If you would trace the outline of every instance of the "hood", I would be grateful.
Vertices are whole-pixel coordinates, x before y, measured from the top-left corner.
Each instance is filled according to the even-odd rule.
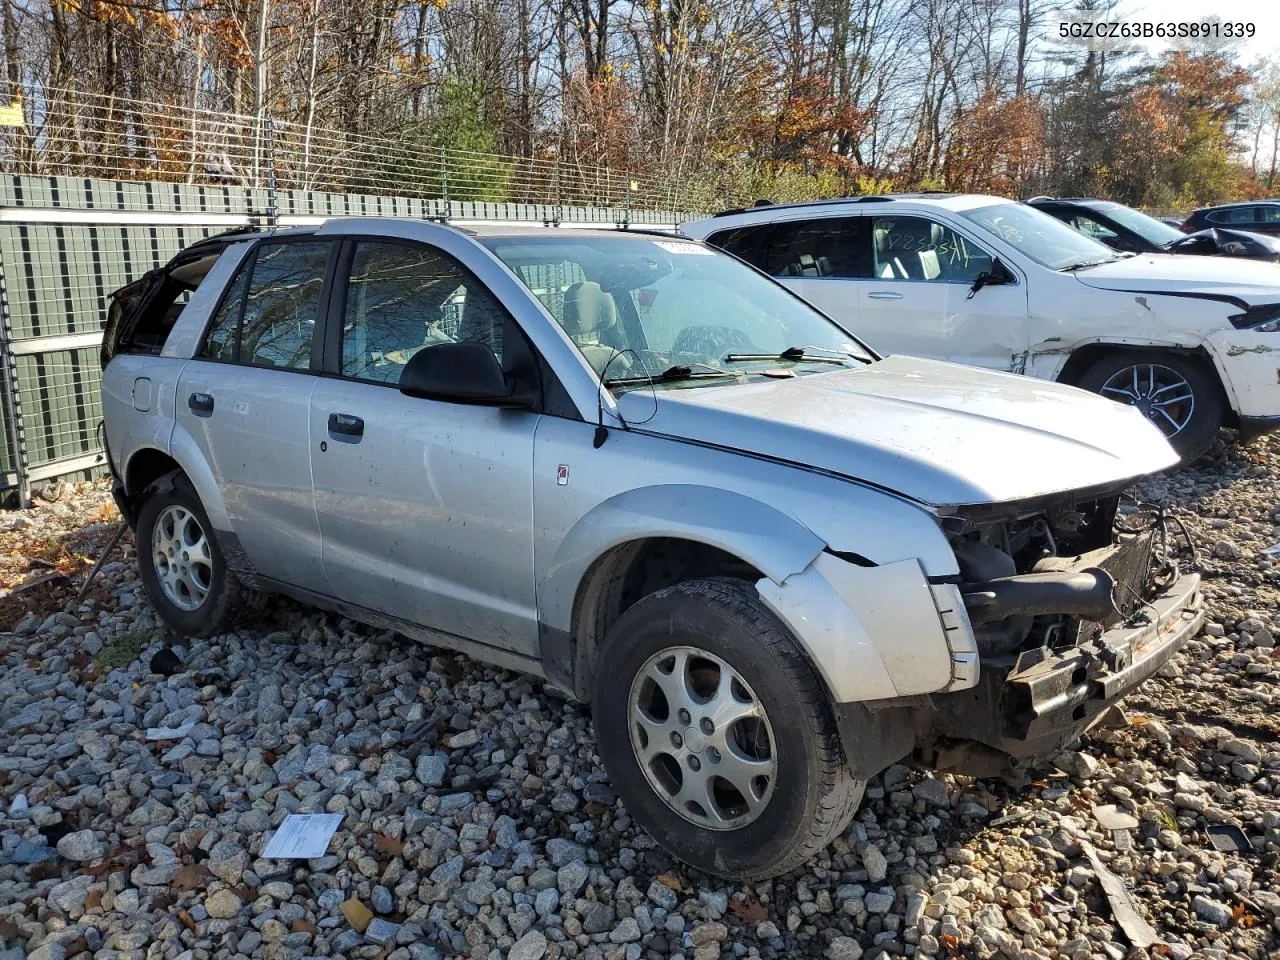
[[[1021,500],[1092,487],[1113,485],[1175,465],[1178,457],[1159,431],[1136,410],[1078,389],[1025,377],[897,355],[867,366],[781,380],[681,389],[635,390],[620,397],[619,409],[638,429],[806,465],[886,488],[929,505],[981,504]]]
[[[1192,256],[1168,254],[1145,254],[1119,259],[1079,270],[1074,274],[1078,281],[1095,288],[1138,293],[1199,297],[1227,302],[1244,309],[1250,306],[1280,302],[1280,265],[1241,258]]]

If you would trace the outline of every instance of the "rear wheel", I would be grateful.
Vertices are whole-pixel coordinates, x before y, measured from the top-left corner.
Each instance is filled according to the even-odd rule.
[[[175,472],[150,487],[139,513],[136,537],[141,577],[152,603],[160,617],[175,631],[190,636],[206,636],[226,631],[241,607],[242,588],[236,577],[227,567],[199,498],[184,475]]]
[[[607,637],[593,707],[597,739],[611,779],[633,817],[672,855],[707,873],[742,879],[773,876],[793,869],[819,852],[845,828],[860,801],[865,784],[849,775],[826,692],[787,631],[759,599],[752,584],[722,578],[684,582],[641,599],[624,613]]]
[[[1136,407],[1161,430],[1185,463],[1190,463],[1203,454],[1213,442],[1223,421],[1224,405],[1220,387],[1213,376],[1193,360],[1173,354],[1116,353],[1104,357],[1089,367],[1077,381],[1077,385],[1112,400]]]

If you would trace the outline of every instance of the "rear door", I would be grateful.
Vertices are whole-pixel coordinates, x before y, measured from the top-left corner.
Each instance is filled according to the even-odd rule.
[[[334,595],[351,603],[434,629],[530,656],[538,654],[538,638],[533,569],[532,443],[540,415],[528,410],[509,410],[405,396],[398,391],[399,375],[412,354],[435,343],[467,341],[488,344],[510,376],[526,367],[530,352],[513,320],[490,290],[460,261],[442,250],[417,242],[375,238],[348,240],[333,305],[338,330],[330,332],[329,373],[310,397],[312,473],[326,572]]]
[[[318,381],[319,352],[315,340],[329,282],[330,261],[336,248],[332,241],[303,238],[261,242],[247,257],[214,314],[199,352],[184,368],[177,390],[177,429],[191,436],[215,475],[240,549],[259,574],[310,590],[325,591],[327,585],[321,555],[321,539],[312,496],[309,435],[310,399]]]

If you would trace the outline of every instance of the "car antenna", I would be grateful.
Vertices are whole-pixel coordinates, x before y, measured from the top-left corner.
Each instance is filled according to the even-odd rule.
[[[636,356],[635,351],[630,348],[620,350],[614,346],[614,352],[610,357],[601,372],[600,379],[597,389],[597,423],[593,437],[593,448],[598,449],[604,444],[608,437],[608,429],[603,420],[603,393],[607,371],[614,361],[625,354]],[[614,415],[621,422],[623,429],[629,430],[631,426],[622,415],[620,411],[614,411]],[[656,412],[656,397],[654,414],[639,423],[646,423]],[[649,375],[650,389],[653,390],[653,377]]]
[[[613,353],[600,373],[600,381],[597,388],[597,424],[594,432],[593,447],[598,450],[608,438],[608,429],[603,422],[603,390],[608,369],[617,358],[623,354],[616,346]],[[616,414],[626,429],[627,424],[620,414]]]

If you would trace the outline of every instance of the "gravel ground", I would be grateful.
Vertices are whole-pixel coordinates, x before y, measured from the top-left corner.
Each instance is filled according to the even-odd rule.
[[[271,603],[251,630],[169,647],[142,593],[128,538],[80,604],[75,591],[115,528],[105,485],[58,486],[34,510],[0,515],[0,612],[0,759],[0,958],[295,957],[657,958],[894,956],[1076,958],[1264,956],[1280,949],[1280,761],[1275,635],[1280,634],[1280,558],[1265,551],[1280,540],[1280,440],[1218,449],[1196,468],[1146,484],[1144,495],[1173,502],[1201,550],[1211,613],[1204,634],[1074,750],[1020,783],[941,778],[896,765],[873,783],[847,834],[804,869],[767,884],[734,885],[681,868],[634,826],[606,782],[586,711],[539,683],[283,601]],[[325,811],[344,815],[325,857],[307,861],[263,860],[265,840],[288,813]],[[1090,854],[1112,880],[1162,941],[1144,951],[1131,946]]]

